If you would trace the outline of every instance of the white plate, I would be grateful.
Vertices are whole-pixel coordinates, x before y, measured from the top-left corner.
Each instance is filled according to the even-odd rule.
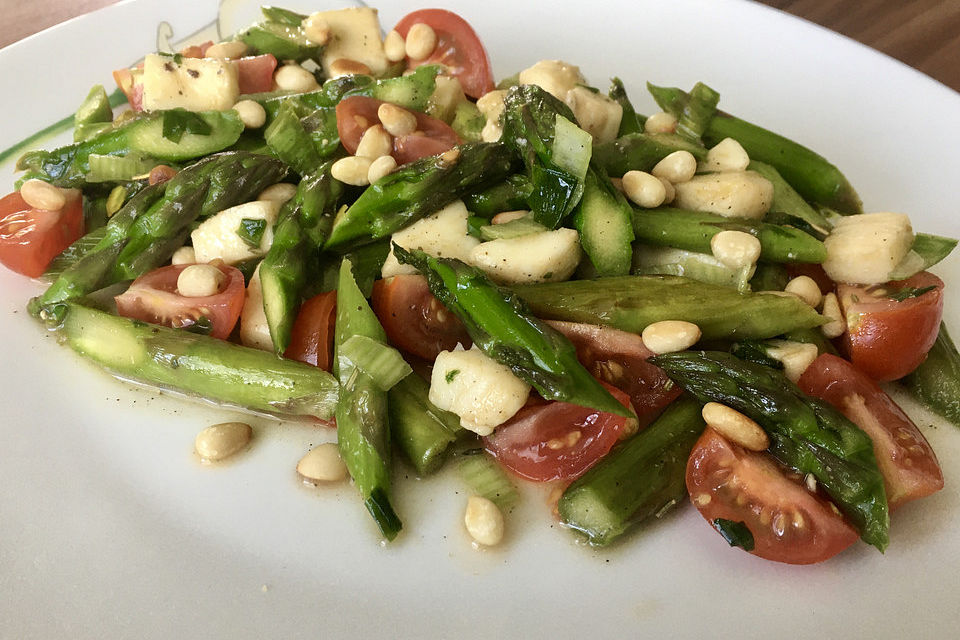
[[[552,525],[541,495],[531,493],[502,550],[473,551],[460,523],[464,497],[453,477],[417,481],[404,472],[396,494],[406,531],[395,543],[384,547],[350,486],[326,492],[298,486],[293,469],[302,452],[333,434],[313,428],[260,421],[252,449],[224,468],[205,468],[192,456],[192,438],[201,427],[231,415],[119,384],[56,345],[23,309],[39,286],[0,269],[3,415],[0,440],[0,632],[3,638],[370,637],[687,637],[955,637],[958,622],[956,567],[960,565],[960,431],[909,405],[945,465],[946,489],[896,512],[887,555],[861,544],[825,565],[801,568],[771,564],[732,550],[689,507],[602,553],[576,544],[572,535]],[[760,6],[741,1],[608,2],[463,1],[446,3],[470,20],[488,46],[498,78],[544,57],[579,62],[588,78],[604,88],[610,74],[622,76],[642,112],[654,110],[643,90],[644,80],[685,87],[701,79],[722,92],[722,107],[817,148],[845,170],[871,210],[908,211],[919,229],[958,236],[955,150],[960,148],[960,96],[904,66],[841,37]],[[213,21],[214,2],[138,0],[97,12],[0,51],[1,148],[73,111],[93,82],[109,83],[109,70],[132,63],[154,47],[158,22],[169,21],[176,42]],[[388,27],[413,6],[413,2],[384,3],[380,14]],[[956,256],[936,270],[952,283],[960,281]],[[946,316],[956,326],[960,297],[950,296]],[[13,178],[9,165],[0,169],[0,184],[10,186]],[[299,9],[318,4],[300,0],[281,3]]]

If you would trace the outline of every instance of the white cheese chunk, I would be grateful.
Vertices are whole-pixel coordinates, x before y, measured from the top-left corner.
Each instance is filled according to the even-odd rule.
[[[346,59],[362,63],[368,67],[374,76],[383,76],[389,64],[384,50],[377,10],[365,7],[316,12],[311,15],[310,20],[324,20],[329,28],[329,38],[322,52],[321,60],[324,71],[328,77],[332,76],[331,64],[338,59]]]
[[[878,284],[889,280],[889,274],[910,251],[914,241],[914,236],[908,216],[898,213],[881,212],[840,217],[824,244],[827,251],[827,257],[822,266],[830,278],[838,282],[861,284]]]
[[[142,104],[145,111],[183,108],[190,111],[225,110],[232,109],[240,94],[236,61],[208,58],[182,58],[178,64],[172,57],[149,53],[145,58],[142,78],[143,88]]]
[[[492,433],[493,429],[509,419],[526,403],[531,387],[514,375],[510,369],[487,356],[475,346],[469,350],[443,351],[437,356],[432,373],[429,400],[439,408],[452,412],[459,416],[463,427],[484,436]]]
[[[220,212],[203,222],[190,234],[197,262],[204,263],[217,258],[231,265],[264,255],[270,248],[273,238],[273,228],[281,205],[275,201],[254,201],[235,206]],[[251,220],[263,220],[265,224],[259,246],[251,246],[238,232],[244,219]]]
[[[604,94],[594,92],[583,86],[575,86],[566,95],[565,102],[572,110],[580,127],[591,134],[595,142],[600,143],[608,142],[615,139],[619,130],[623,111],[621,105]]]
[[[586,82],[578,67],[559,60],[541,60],[531,67],[520,72],[518,78],[520,84],[534,84],[539,86],[547,92],[562,101],[566,100],[567,93],[576,86]]]
[[[734,171],[697,175],[688,181],[675,184],[676,193],[673,205],[679,208],[709,212],[728,217],[741,217],[755,219],[762,219],[769,210],[773,200],[773,186],[770,181],[753,171]]]
[[[273,351],[273,345],[264,309],[262,287],[258,266],[247,287],[244,305],[242,309],[240,320],[240,339],[243,346],[269,351]]]
[[[562,228],[556,230],[525,235],[513,238],[498,239],[480,244],[471,251],[468,262],[481,269],[497,282],[505,284],[515,284],[539,282],[556,282],[568,279],[573,273],[582,258],[578,233],[573,229]]]
[[[393,234],[391,238],[391,250],[382,268],[382,278],[398,275],[418,273],[414,267],[399,263],[393,253],[392,244],[395,243],[405,249],[415,249],[423,251],[433,257],[455,258],[467,262],[472,249],[479,244],[479,240],[468,234],[467,220],[469,213],[462,201],[457,200],[438,211]]]

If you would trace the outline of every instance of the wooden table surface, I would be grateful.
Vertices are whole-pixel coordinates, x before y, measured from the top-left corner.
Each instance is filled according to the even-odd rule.
[[[960,92],[960,0],[761,0],[765,4],[786,11],[844,34],[903,61]],[[117,2],[117,0],[1,0],[5,7],[4,20],[0,22],[0,48],[62,21]]]

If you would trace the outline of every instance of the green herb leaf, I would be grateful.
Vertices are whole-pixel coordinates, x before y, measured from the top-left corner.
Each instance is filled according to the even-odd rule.
[[[168,110],[163,113],[163,128],[162,133],[163,137],[175,143],[180,141],[184,133],[190,133],[198,135],[210,135],[212,128],[201,116],[196,113],[188,111],[182,108]]]
[[[236,233],[244,242],[252,248],[257,248],[261,245],[262,238],[266,228],[266,221],[263,219],[254,219],[242,218]]]
[[[445,376],[446,383],[452,383],[453,381],[460,372],[460,369],[454,369],[447,372]]]
[[[205,316],[201,316],[193,324],[184,328],[189,332],[204,335],[210,335],[213,330],[213,325],[211,320]]]
[[[887,297],[898,302],[902,302],[907,299],[921,296],[926,293],[935,289],[935,285],[922,288],[906,287],[896,291],[889,292],[886,297]]]
[[[712,525],[728,543],[732,547],[736,546],[741,548],[748,552],[753,550],[755,546],[753,535],[743,522],[737,522],[720,518],[712,520]]]

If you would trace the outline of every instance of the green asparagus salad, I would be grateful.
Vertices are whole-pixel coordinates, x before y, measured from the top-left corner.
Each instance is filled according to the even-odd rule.
[[[660,112],[640,115],[617,77],[606,91],[591,85],[574,64],[546,59],[496,83],[479,37],[461,17],[441,9],[414,11],[384,34],[375,9],[353,8],[304,14],[263,6],[262,20],[226,41],[149,55],[137,67],[115,71],[117,92],[95,85],[75,113],[74,142],[54,150],[29,150],[19,158],[17,190],[0,200],[0,262],[47,285],[27,306],[65,345],[121,377],[265,414],[304,417],[336,430],[337,444],[320,445],[300,461],[298,473],[316,485],[349,478],[386,540],[416,526],[394,508],[391,475],[406,464],[423,477],[449,465],[469,488],[463,521],[478,548],[501,543],[522,482],[552,483],[556,518],[591,546],[609,545],[638,524],[690,502],[729,544],[768,560],[800,564],[825,561],[861,539],[881,551],[888,546],[891,511],[943,488],[940,464],[921,431],[878,384],[897,381],[928,408],[960,426],[960,357],[941,321],[944,283],[926,270],[949,254],[957,240],[916,232],[904,213],[863,212],[859,196],[841,172],[813,150],[719,109],[720,94],[701,82],[687,90],[647,85]],[[251,428],[240,422],[205,428],[195,440],[199,455],[215,461],[244,448]]]

